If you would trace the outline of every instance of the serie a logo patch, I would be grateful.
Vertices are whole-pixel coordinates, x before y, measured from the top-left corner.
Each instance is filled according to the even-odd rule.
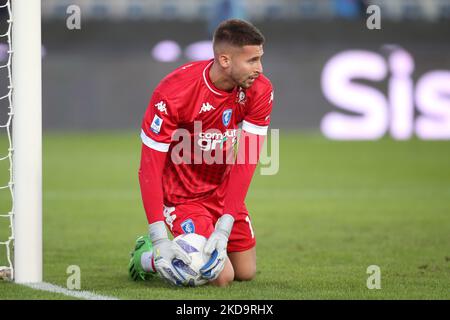
[[[156,115],[155,115],[151,124],[151,129],[154,133],[159,134],[160,132],[163,121],[163,119]]]

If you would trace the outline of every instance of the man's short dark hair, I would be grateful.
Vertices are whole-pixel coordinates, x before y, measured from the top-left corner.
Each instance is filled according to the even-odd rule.
[[[264,43],[265,39],[261,32],[253,25],[246,21],[238,19],[230,19],[224,21],[219,25],[214,34],[213,41],[214,45],[221,43],[226,43],[238,47],[242,47],[248,45],[261,45]]]

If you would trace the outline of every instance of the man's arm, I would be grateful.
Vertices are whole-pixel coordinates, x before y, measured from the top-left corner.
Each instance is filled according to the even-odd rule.
[[[167,154],[166,152],[161,152],[150,148],[143,144],[141,150],[141,159],[139,171],[139,179],[141,194],[146,215],[149,224],[164,220],[163,211],[163,199],[162,174]]]
[[[265,140],[265,136],[255,134],[242,130],[239,142],[239,146],[236,163],[232,167],[229,178],[227,192],[225,196],[224,207],[223,214],[230,214],[233,216],[240,211],[244,203],[253,175],[258,163],[263,144]]]
[[[143,143],[141,151],[141,161],[139,171],[139,178],[141,193],[146,214],[149,225],[149,236],[153,245],[155,270],[165,279],[171,283],[177,285],[183,284],[185,280],[177,271],[172,263],[173,259],[180,259],[186,264],[190,264],[191,260],[188,254],[181,249],[179,245],[169,239],[163,216],[163,197],[162,176],[166,159],[170,144],[172,132],[176,129],[176,116],[175,111],[170,109],[167,100],[160,93],[156,92],[153,95],[144,117],[141,133],[141,138]]]
[[[159,90],[155,90],[151,98],[143,119],[140,136],[142,141],[141,156],[141,160],[139,170],[139,179],[144,207],[149,224],[164,220],[163,211],[163,200],[162,175],[164,167],[171,141],[172,134],[177,127],[177,117],[176,112],[168,100]]]
[[[211,280],[216,279],[224,267],[227,254],[226,250],[227,244],[236,215],[242,207],[246,196],[255,170],[257,165],[264,140],[264,136],[251,133],[242,130],[239,142],[239,146],[236,163],[232,167],[229,178],[227,192],[225,196],[225,200],[223,214],[216,224],[215,230],[208,240],[205,246],[204,251],[206,255],[211,255],[211,259],[202,267],[201,272],[204,278]]]
[[[235,216],[241,209],[244,205],[244,201],[257,165],[270,121],[270,114],[272,109],[273,97],[273,93],[271,84],[258,99],[253,104],[250,113],[244,118],[240,137],[236,162],[232,167],[228,181],[228,185],[225,200],[223,214],[218,220],[215,227],[215,231],[210,236],[204,248],[204,253],[211,256],[210,260],[201,268],[202,277],[212,280],[216,279],[224,268],[227,255],[227,243],[235,220]]]
[[[273,91],[270,82],[261,95],[254,102],[249,114],[244,118],[238,146],[238,151],[236,161],[231,170],[228,183],[228,188],[225,197],[224,209],[223,214],[227,214],[234,215],[241,210],[255,170],[260,156],[270,122],[270,116],[273,104]]]
[[[211,256],[210,260],[204,265],[200,271],[203,277],[212,280],[216,279],[224,267],[227,254],[226,248],[236,214],[241,211],[256,168],[264,141],[265,136],[252,133],[242,130],[239,142],[239,147],[236,161],[231,170],[227,186],[227,191],[225,197],[225,202],[222,217],[217,221],[215,229],[209,238],[204,249],[205,254]]]

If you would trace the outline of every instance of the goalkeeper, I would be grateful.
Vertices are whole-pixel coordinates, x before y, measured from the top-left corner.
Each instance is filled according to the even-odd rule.
[[[156,271],[165,279],[176,285],[184,284],[184,280],[172,264],[174,257],[190,264],[190,257],[169,239],[166,226],[175,237],[183,233],[193,232],[204,236],[208,239],[204,250],[211,260],[200,270],[203,277],[218,286],[226,286],[234,280],[251,280],[256,275],[256,243],[249,215],[244,202],[269,125],[273,99],[272,84],[263,74],[262,61],[264,38],[258,29],[244,20],[232,19],[220,23],[213,36],[214,59],[207,61],[192,62],[178,68],[164,78],[155,89],[143,119],[141,133],[142,145],[139,178],[143,202],[149,226],[149,236],[139,237],[129,265],[130,276],[134,279],[147,279]],[[180,131],[185,133],[182,142],[177,141]],[[237,129],[240,123],[242,127],[238,143]],[[181,143],[189,146],[180,151]],[[221,159],[224,161],[206,161],[212,159]],[[237,154],[233,153],[238,144]]]

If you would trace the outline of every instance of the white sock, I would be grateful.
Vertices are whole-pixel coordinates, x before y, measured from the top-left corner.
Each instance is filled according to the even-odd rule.
[[[141,254],[141,265],[146,272],[156,272],[155,268],[154,270],[153,257],[153,251],[148,251]]]

